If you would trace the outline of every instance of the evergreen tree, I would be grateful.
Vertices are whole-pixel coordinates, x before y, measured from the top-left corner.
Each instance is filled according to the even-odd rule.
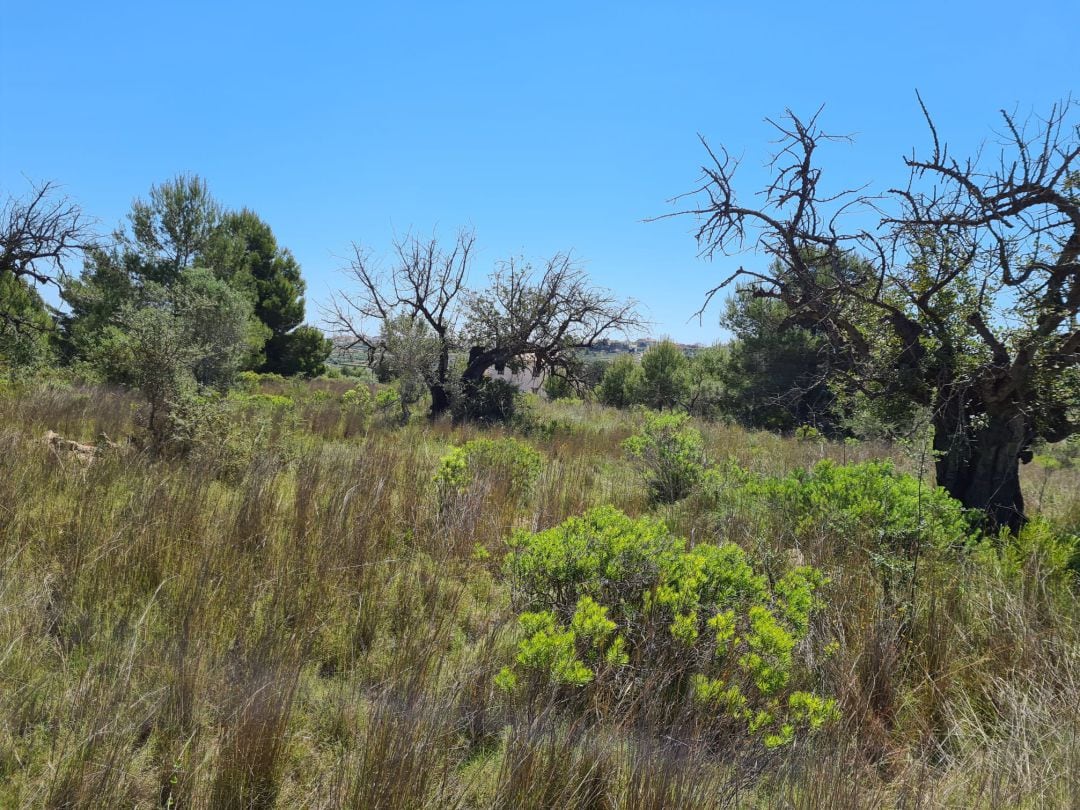
[[[686,389],[685,373],[688,365],[688,359],[680,348],[670,340],[665,339],[651,347],[642,355],[641,370],[640,401],[655,409],[674,408],[682,402]]]
[[[39,294],[23,279],[7,273],[0,273],[0,311],[5,312],[5,317],[0,319],[0,369],[13,370],[35,366],[48,361],[51,351],[49,341],[53,323]]]
[[[264,353],[253,364],[263,371],[284,374],[318,374],[329,354],[329,344],[314,327],[298,328],[303,320],[305,308],[305,285],[298,262],[288,249],[280,247],[269,225],[248,209],[226,214],[211,238],[202,260],[221,278],[248,295],[265,337]]]
[[[782,301],[754,296],[751,288],[740,289],[729,301],[721,323],[735,335],[722,368],[723,392],[719,407],[730,416],[747,427],[780,430],[790,430],[804,423],[826,428],[835,426],[834,399],[827,386],[827,340],[809,329],[789,323],[790,312]]]

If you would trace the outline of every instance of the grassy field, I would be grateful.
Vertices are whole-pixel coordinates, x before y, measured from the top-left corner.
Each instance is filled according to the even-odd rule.
[[[1074,582],[1044,545],[928,546],[909,575],[902,600],[891,594],[864,535],[825,522],[796,524],[749,501],[700,490],[673,505],[655,505],[622,442],[639,428],[640,416],[587,404],[535,403],[530,421],[514,433],[541,454],[539,478],[522,498],[497,474],[481,475],[448,500],[433,482],[442,457],[470,439],[512,432],[416,421],[397,427],[342,400],[346,381],[264,385],[262,395],[235,398],[219,409],[217,440],[200,440],[184,458],[153,459],[123,441],[136,432],[137,401],[129,394],[97,387],[36,384],[0,389],[0,807],[284,808],[1075,807],[1080,803],[1080,620]],[[707,735],[677,712],[658,722],[656,706],[585,699],[565,687],[513,693],[496,687],[496,673],[516,659],[519,606],[503,562],[513,530],[540,531],[606,503],[632,516],[652,514],[692,544],[733,541],[765,568],[794,554],[828,575],[809,636],[836,640],[831,656],[804,656],[805,679],[837,701],[839,720],[792,744],[767,750],[752,740]],[[885,446],[801,441],[702,423],[705,448],[723,492],[725,475],[782,476],[829,458],[842,465],[887,458],[909,474],[927,476],[926,456]],[[1061,534],[1080,527],[1080,475],[1031,464],[1024,471],[1030,505]],[[93,444],[103,433],[121,445],[101,450],[91,464],[47,446],[41,437],[49,430]]]

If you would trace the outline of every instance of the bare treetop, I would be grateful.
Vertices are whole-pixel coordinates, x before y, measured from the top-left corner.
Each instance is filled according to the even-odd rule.
[[[429,369],[410,369],[409,374],[426,378],[432,401],[433,416],[450,408],[452,398],[476,399],[489,369],[532,367],[535,373],[547,372],[570,376],[576,369],[575,350],[586,348],[611,332],[635,328],[640,322],[633,301],[619,301],[612,293],[593,286],[568,253],[560,253],[547,260],[540,271],[515,258],[499,264],[483,289],[469,289],[466,285],[475,238],[471,231],[461,231],[450,248],[442,248],[434,238],[425,241],[409,235],[395,243],[393,264],[385,271],[362,249],[354,245],[354,254],[344,272],[353,283],[352,289],[336,293],[325,316],[331,327],[352,346],[364,346],[372,363],[380,362],[407,345],[425,346],[430,333],[438,346]],[[451,371],[451,354],[461,357],[463,369]],[[408,368],[409,359],[398,357],[394,366]],[[429,354],[418,349],[415,354],[422,358]]]
[[[998,522],[1016,527],[1023,508],[1016,471],[1017,459],[1030,457],[1030,444],[1038,438],[1057,440],[1077,431],[1080,291],[1080,131],[1071,100],[1054,106],[1046,117],[1023,121],[1004,111],[996,159],[988,162],[985,147],[968,159],[953,157],[920,99],[931,137],[929,156],[911,155],[904,160],[909,176],[905,186],[871,194],[864,187],[825,193],[816,160],[821,143],[851,139],[826,134],[818,125],[820,110],[804,122],[789,110],[779,122],[769,121],[779,134],[778,146],[768,165],[773,176],[750,205],[736,195],[736,162],[724,148],[709,148],[702,185],[687,196],[698,203],[673,215],[693,215],[698,221],[697,239],[702,255],[750,253],[765,257],[765,264],[739,268],[706,294],[705,304],[731,282],[745,281],[757,296],[779,299],[789,309],[791,321],[826,334],[848,386],[869,397],[903,397],[930,410],[935,421],[939,482],[966,503],[989,509]]]
[[[57,186],[49,181],[34,188],[24,200],[9,196],[0,210],[0,273],[9,273],[17,277],[30,279],[39,284],[58,284],[65,274],[65,263],[86,248],[91,236],[90,225],[77,205],[66,197],[59,195]]]

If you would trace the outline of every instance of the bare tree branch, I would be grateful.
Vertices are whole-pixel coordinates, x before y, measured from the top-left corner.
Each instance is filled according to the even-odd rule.
[[[9,196],[0,211],[0,274],[7,274],[39,284],[52,284],[59,287],[66,277],[66,263],[88,247],[92,236],[90,224],[77,205],[66,197],[59,195],[57,186],[49,181],[33,188],[31,193],[23,200]],[[0,318],[14,323],[14,316],[0,309]]]

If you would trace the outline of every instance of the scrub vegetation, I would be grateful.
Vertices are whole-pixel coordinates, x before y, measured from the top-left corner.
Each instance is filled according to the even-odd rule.
[[[378,413],[365,383],[248,376],[246,388],[207,402],[215,415],[179,454],[161,456],[111,437],[138,435],[144,403],[128,390],[58,380],[6,383],[0,395],[0,605],[0,805],[9,806],[336,807],[451,807],[988,806],[1068,806],[1080,798],[1080,647],[1076,581],[1080,472],[1048,455],[1025,468],[1029,487],[1040,492],[1038,510],[1019,534],[986,535],[959,504],[934,486],[918,454],[892,445],[789,438],[716,423],[674,420],[582,402],[527,402],[513,425],[481,428]],[[660,499],[642,471],[642,448],[660,443],[681,476],[689,445],[696,471],[679,495]],[[48,428],[95,447],[91,462],[40,440]],[[696,432],[690,445],[669,440],[672,430]]]

